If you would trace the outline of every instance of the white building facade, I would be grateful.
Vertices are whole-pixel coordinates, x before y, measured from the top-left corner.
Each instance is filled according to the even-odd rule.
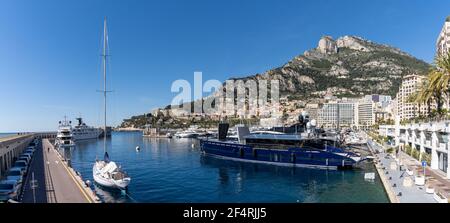
[[[400,120],[406,120],[420,116],[420,115],[425,116],[427,115],[427,109],[428,109],[426,105],[420,105],[417,103],[409,102],[410,96],[418,92],[423,81],[425,77],[418,75],[413,75],[408,75],[403,78],[401,85],[397,94],[396,102],[397,106],[395,115],[399,117]]]
[[[450,16],[448,17],[447,17],[442,29],[438,37],[436,44],[436,51],[437,55],[442,55],[448,53],[450,48]]]
[[[348,127],[352,128],[357,127],[358,123],[357,122],[357,104],[352,102],[331,102],[329,103],[325,103],[322,108],[318,110],[318,126],[326,128]],[[339,116],[339,122],[337,121]]]
[[[450,179],[450,163],[448,157],[450,145],[450,122],[440,122],[416,124],[401,125],[397,121],[396,125],[387,125],[379,127],[379,135],[386,136],[393,138],[396,146],[404,147],[406,144],[417,150],[420,154],[425,153],[429,154],[431,158],[431,163],[430,167],[435,170],[439,170]]]
[[[358,103],[357,104],[357,108],[358,114],[357,119],[358,117],[358,128],[363,130],[367,130],[371,128],[375,123],[375,107],[373,102],[371,101],[362,101]]]

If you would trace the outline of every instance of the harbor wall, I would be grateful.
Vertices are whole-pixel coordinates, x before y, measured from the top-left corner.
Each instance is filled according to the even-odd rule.
[[[386,193],[391,203],[400,203],[400,202],[393,189],[385,173],[384,172],[383,168],[380,164],[380,162],[377,158],[374,160],[374,164],[376,168],[378,174],[381,180]],[[375,154],[375,149],[369,144],[371,143],[367,143],[367,146],[374,157],[376,157]],[[378,143],[372,140],[370,140],[374,143],[378,144]],[[382,149],[381,145],[380,146]]]
[[[19,157],[22,152],[36,136],[33,134],[28,134],[26,135],[18,135],[6,137],[0,139],[0,178],[4,176],[8,170],[13,165],[15,160]]]

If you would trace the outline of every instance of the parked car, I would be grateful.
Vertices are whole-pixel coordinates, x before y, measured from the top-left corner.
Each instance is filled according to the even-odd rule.
[[[32,155],[28,154],[22,154],[18,157],[20,158],[23,157],[27,157],[29,160],[30,162],[32,158]]]
[[[26,162],[24,161],[17,161],[15,162],[13,167],[17,167],[19,168],[26,173],[28,169],[28,166]]]
[[[26,161],[27,165],[30,165],[31,158],[30,160],[29,156],[25,155],[21,155],[17,160],[18,161]]]
[[[16,181],[22,184],[25,173],[20,167],[12,167],[8,172],[6,178],[6,180]]]
[[[1,201],[5,202],[11,199],[13,200],[17,200],[19,198],[19,194],[21,189],[22,184],[17,182],[18,181],[5,180],[0,182],[0,201]]]
[[[24,150],[26,151],[30,151],[34,153],[35,151],[35,147],[28,147]]]
[[[33,152],[29,151],[25,151],[21,154],[24,155],[28,155],[32,157],[33,156]]]

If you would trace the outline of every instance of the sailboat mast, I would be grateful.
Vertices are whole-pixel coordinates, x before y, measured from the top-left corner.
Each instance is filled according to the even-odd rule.
[[[107,53],[106,55],[107,39],[107,23],[106,18],[105,16],[104,23],[104,27],[103,46],[103,56],[102,54],[103,60],[103,70],[104,88],[103,92],[104,98],[104,151],[106,154],[106,139],[107,135],[106,122],[107,119],[106,114],[107,105],[106,98],[107,91],[106,80],[106,62]]]

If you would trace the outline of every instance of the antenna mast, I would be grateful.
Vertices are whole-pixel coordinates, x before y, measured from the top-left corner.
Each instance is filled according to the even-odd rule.
[[[104,87],[103,91],[104,99],[104,151],[106,155],[106,139],[107,135],[106,122],[107,119],[106,114],[107,105],[106,100],[107,91],[106,80],[106,60],[108,55],[106,54],[107,42],[107,21],[105,16],[104,21],[104,27],[103,46],[103,55],[102,53],[103,61],[103,73]]]

